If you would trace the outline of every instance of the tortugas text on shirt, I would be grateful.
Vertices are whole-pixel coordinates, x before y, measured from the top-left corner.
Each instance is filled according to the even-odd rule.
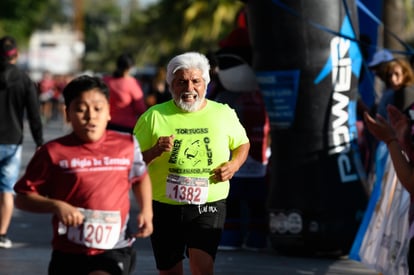
[[[208,185],[209,183],[208,176],[212,168],[210,167],[213,163],[213,153],[210,147],[210,138],[206,136],[198,138],[178,139],[174,140],[173,148],[169,160],[169,173],[167,177],[167,183],[166,194],[168,198],[181,202],[185,202],[193,204],[202,204],[207,201],[208,193]],[[197,134],[204,133],[208,133],[208,129],[203,128],[199,129],[178,129],[177,131],[182,134],[183,130],[188,131],[188,130],[197,131]]]

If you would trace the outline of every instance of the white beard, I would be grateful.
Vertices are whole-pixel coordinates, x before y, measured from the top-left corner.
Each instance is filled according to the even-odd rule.
[[[186,95],[191,95],[195,96],[195,102],[191,103],[191,104],[184,102],[184,101],[181,97],[181,95],[177,97],[174,97],[174,101],[177,106],[184,111],[189,112],[193,112],[198,111],[202,104],[204,100],[205,96],[200,97],[196,92],[187,92]]]

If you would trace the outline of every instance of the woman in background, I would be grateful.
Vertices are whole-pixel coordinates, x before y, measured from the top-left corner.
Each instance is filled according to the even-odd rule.
[[[401,111],[405,111],[414,101],[414,73],[408,61],[404,59],[396,59],[389,62],[385,65],[385,82],[388,89],[384,93],[379,103],[378,108],[378,113],[385,118],[387,118],[387,111],[386,109],[389,104],[393,105]]]
[[[130,71],[134,64],[133,57],[129,54],[124,53],[119,56],[116,63],[116,68],[112,75],[103,78],[110,90],[110,113],[111,119],[108,124],[107,128],[113,130],[124,132],[131,133],[136,122],[139,117],[147,108],[145,103],[143,91],[137,79],[130,75]]]

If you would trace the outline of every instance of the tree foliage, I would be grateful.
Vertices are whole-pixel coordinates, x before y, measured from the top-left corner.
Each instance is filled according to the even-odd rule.
[[[401,44],[401,42],[396,39],[397,36],[400,40],[412,45],[414,42],[414,7],[413,0],[401,0],[397,1],[393,0],[384,0],[383,5],[383,19],[384,25],[381,29],[383,34],[384,47],[396,50],[408,50],[405,45]]]
[[[86,50],[86,54],[84,62],[85,69],[101,72],[110,70],[112,65],[115,61],[117,52],[114,48],[121,43],[122,39],[121,26],[121,10],[115,0],[107,1],[92,0],[84,2],[85,15],[84,16],[84,39]]]
[[[107,71],[112,70],[116,56],[123,51],[132,53],[136,58],[137,65],[156,64],[165,65],[166,60],[175,54],[185,51],[194,50],[206,53],[217,49],[218,42],[231,31],[234,26],[236,15],[245,4],[240,0],[160,0],[154,4],[144,9],[139,6],[137,0],[123,0],[128,6],[120,6],[121,0],[83,0],[83,23],[85,35],[86,53],[84,60],[84,69],[90,69],[96,71]],[[21,47],[25,45],[33,32],[39,29],[46,30],[51,28],[55,24],[65,24],[74,26],[74,0],[2,0],[2,8],[0,12],[0,36],[8,34],[15,36]],[[414,38],[413,0],[384,0],[384,26],[398,35],[402,39],[413,45]],[[393,38],[383,32],[385,47],[400,47]]]
[[[235,17],[243,5],[242,1],[232,0],[183,0],[179,1],[161,0],[156,4],[151,6],[144,10],[138,8],[132,12],[128,23],[119,25],[113,28],[107,27],[102,31],[106,34],[99,37],[95,36],[99,30],[95,28],[95,34],[91,32],[93,28],[86,31],[86,37],[96,37],[92,44],[101,45],[98,52],[94,52],[91,47],[87,47],[86,67],[101,70],[110,67],[107,63],[122,51],[134,53],[138,65],[156,64],[162,64],[175,53],[191,50],[205,52],[216,49],[218,41],[223,37],[234,27]],[[94,67],[97,63],[92,60],[100,60],[100,69]],[[106,20],[107,26],[111,24]],[[88,26],[92,22],[87,22]],[[105,49],[101,48],[105,44]]]
[[[0,36],[9,35],[13,36],[23,45],[29,38],[31,33],[39,28],[44,29],[50,28],[55,23],[62,23],[67,21],[60,8],[60,4],[59,0],[27,0],[23,1],[9,0],[2,0],[0,12]]]

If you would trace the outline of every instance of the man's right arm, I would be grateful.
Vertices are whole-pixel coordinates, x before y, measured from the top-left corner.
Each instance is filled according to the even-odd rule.
[[[142,152],[143,157],[144,161],[148,164],[154,159],[159,156],[164,152],[169,152],[171,151],[173,147],[174,135],[169,135],[171,136],[165,136],[159,137],[155,145],[149,149],[145,151]]]

